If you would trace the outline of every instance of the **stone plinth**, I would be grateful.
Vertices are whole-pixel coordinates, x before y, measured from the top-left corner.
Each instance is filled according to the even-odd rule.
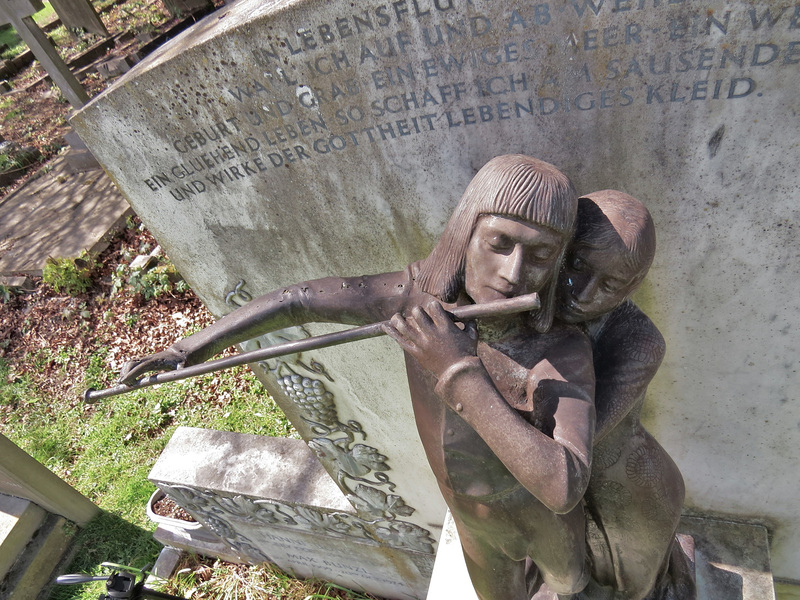
[[[433,563],[432,540],[424,530],[410,523],[383,515],[359,516],[305,444],[301,440],[281,439],[180,427],[174,435],[148,477],[198,520],[206,529],[178,531],[173,527],[161,532],[159,539],[174,546],[241,562],[272,562],[285,571],[302,578],[316,577],[389,598],[424,598]]]
[[[46,513],[40,508],[29,501],[11,496],[0,494],[0,580],[5,577],[18,557],[30,541],[45,519]]]
[[[690,536],[694,544],[694,561],[699,600],[775,600],[769,554],[767,530],[762,526],[712,519],[683,517],[679,531],[681,535]],[[471,585],[455,525],[448,511],[437,554],[427,600],[477,600],[477,595]]]

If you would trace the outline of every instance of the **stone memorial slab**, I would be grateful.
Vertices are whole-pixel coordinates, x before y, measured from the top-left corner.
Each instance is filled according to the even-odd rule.
[[[656,221],[660,247],[649,276],[636,299],[667,339],[668,355],[651,387],[643,421],[678,463],[687,483],[687,506],[697,513],[757,516],[769,522],[775,576],[800,580],[800,499],[796,479],[800,417],[795,326],[800,309],[796,190],[797,186],[800,41],[800,5],[735,0],[566,0],[511,3],[482,0],[380,0],[354,5],[348,2],[243,0],[219,10],[133,68],[72,118],[72,123],[195,290],[218,316],[259,294],[314,277],[395,271],[427,255],[461,193],[478,168],[497,154],[522,153],[548,160],[570,176],[582,194],[611,187],[644,200]],[[342,472],[342,458],[361,442],[385,457],[391,493],[374,478],[372,488],[398,496],[415,512],[405,519],[433,532],[444,510],[416,437],[399,350],[383,339],[271,362],[259,374],[306,440],[318,440],[316,450],[347,495],[374,511],[382,501],[359,499],[352,479]],[[307,399],[316,390],[329,401],[322,422]],[[338,435],[363,435],[340,455],[331,445]],[[314,324],[311,334],[330,330]]]
[[[177,532],[161,536],[183,548],[202,553],[213,553],[238,562],[258,563],[268,561],[299,577],[315,577],[389,598],[424,598],[433,566],[432,539],[420,528],[399,520],[388,521],[375,514],[371,519],[361,518],[327,474],[314,455],[302,441],[181,427],[175,433],[148,477],[217,537],[213,540],[205,533],[195,536],[194,530],[187,529],[183,537]]]

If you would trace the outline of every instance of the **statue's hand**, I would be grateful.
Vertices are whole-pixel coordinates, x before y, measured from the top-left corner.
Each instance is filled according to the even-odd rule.
[[[438,377],[449,367],[464,358],[476,355],[477,343],[477,328],[474,321],[463,325],[463,329],[454,322],[438,300],[432,299],[423,306],[415,306],[407,317],[398,314],[394,315],[388,325],[384,326],[384,332],[398,342],[402,348],[417,359],[423,367]]]
[[[143,358],[131,360],[124,364],[120,372],[119,383],[129,385],[134,383],[147,373],[157,371],[174,370],[182,368],[187,365],[187,354],[179,350],[169,348],[163,351]]]

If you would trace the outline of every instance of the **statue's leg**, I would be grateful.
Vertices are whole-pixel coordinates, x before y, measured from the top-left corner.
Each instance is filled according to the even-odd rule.
[[[527,553],[538,568],[541,576],[548,588],[562,597],[569,598],[571,594],[579,593],[589,581],[590,571],[586,554],[585,523],[582,504],[566,514],[556,514],[549,511],[535,511],[536,514],[529,515],[527,530],[529,543]]]
[[[665,570],[656,583],[655,589],[644,600],[697,600],[697,591],[693,566],[677,539],[673,540],[668,563]]]
[[[539,570],[539,576],[552,592],[568,597],[584,588],[589,578],[589,571],[586,552],[584,512],[581,505],[564,515],[553,513],[520,485],[509,493],[481,499],[452,495],[443,490],[458,530],[471,578],[481,600],[528,600],[526,577],[526,558],[530,558]]]
[[[630,439],[614,464],[607,466],[597,460],[586,496],[587,505],[605,536],[612,557],[617,598],[621,600],[640,600],[649,597],[660,575],[664,572],[677,528],[684,495],[683,481],[676,466],[666,453],[649,434],[641,433]]]
[[[528,600],[526,580],[525,560],[514,560],[490,542],[482,539],[475,535],[454,517],[459,533],[466,565],[476,592],[480,600]]]

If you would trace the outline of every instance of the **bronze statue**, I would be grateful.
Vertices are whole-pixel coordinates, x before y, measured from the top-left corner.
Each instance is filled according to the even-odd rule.
[[[642,575],[621,545],[630,531],[642,536],[645,498],[657,497],[669,523],[658,526],[658,542],[642,541],[637,548],[655,555],[668,549],[683,495],[682,483],[673,463],[637,423],[641,397],[628,397],[618,373],[633,374],[637,343],[654,357],[637,382],[642,395],[660,361],[663,344],[655,328],[633,328],[628,338],[611,324],[629,319],[623,302],[644,276],[653,254],[644,241],[642,261],[634,247],[606,244],[607,227],[600,226],[576,237],[564,275],[558,279],[564,253],[574,231],[579,199],[570,180],[554,166],[529,157],[511,154],[490,160],[476,175],[462,197],[435,248],[427,258],[399,272],[352,278],[328,278],[291,286],[256,299],[202,331],[154,355],[126,364],[120,380],[129,384],[150,371],[177,368],[202,363],[226,347],[278,329],[315,321],[358,325],[391,319],[384,329],[405,351],[409,384],[418,431],[431,466],[457,525],[471,579],[481,600],[575,597],[589,584],[586,594],[620,593],[585,597],[643,598],[639,592],[656,580],[649,566]],[[514,297],[535,291],[541,298],[540,311],[485,318],[465,326],[454,323],[447,311],[454,307]],[[581,264],[596,255],[603,259],[592,270],[626,277],[624,286],[606,285],[606,296],[593,289],[591,302],[578,301]],[[591,472],[595,422],[595,370],[601,395],[597,474]],[[586,532],[596,525],[610,532],[605,555],[602,544],[587,543]],[[623,503],[635,514],[635,524],[627,530],[617,509]],[[626,453],[621,476],[612,455]],[[609,354],[592,357],[592,341],[596,349],[610,347]],[[654,558],[649,561],[658,577],[662,563]],[[656,486],[648,466],[664,477]],[[617,250],[623,265],[631,269],[617,272]],[[593,341],[575,323],[584,323]],[[636,502],[620,502],[627,492]],[[651,495],[638,494],[637,482]]]
[[[689,600],[696,597],[693,576],[675,537],[684,497],[684,483],[676,464],[638,421],[646,391],[665,354],[664,340],[652,321],[629,299],[645,277],[655,255],[655,228],[650,214],[641,202],[619,191],[604,190],[579,199],[577,230],[559,279],[558,319],[583,325],[592,342],[596,378],[595,401],[597,417],[591,478],[584,501],[595,536],[589,535],[592,560],[592,584],[583,592],[586,598]],[[604,596],[595,583],[617,593]]]

